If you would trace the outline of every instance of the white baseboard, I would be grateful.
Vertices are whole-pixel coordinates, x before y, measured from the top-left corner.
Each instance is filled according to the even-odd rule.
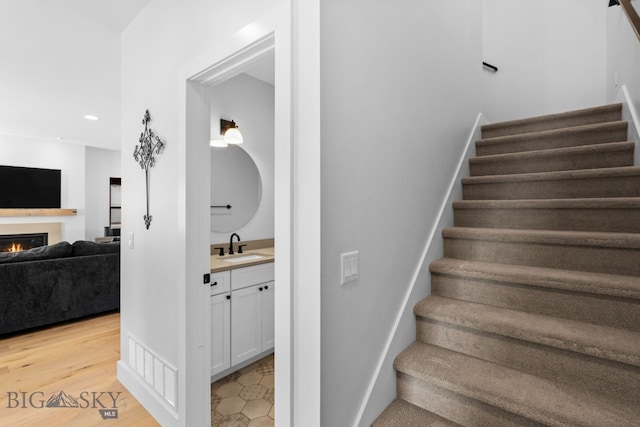
[[[117,361],[117,378],[122,384],[162,426],[179,426],[179,414],[155,392],[127,363],[121,360]]]

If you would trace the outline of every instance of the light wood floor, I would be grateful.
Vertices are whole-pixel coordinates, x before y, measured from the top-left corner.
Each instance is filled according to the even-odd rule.
[[[116,363],[120,357],[120,315],[115,313],[28,333],[0,339],[0,426],[36,426],[40,427],[75,426],[117,426],[138,427],[159,425],[116,378]],[[40,402],[61,391],[76,398],[81,406],[93,405],[92,393],[106,392],[99,400],[108,409],[114,407],[108,392],[115,396],[121,393],[116,399],[117,419],[103,419],[97,408],[67,407],[33,408],[28,398],[33,394],[33,406],[41,406]],[[24,404],[21,396],[27,396]]]

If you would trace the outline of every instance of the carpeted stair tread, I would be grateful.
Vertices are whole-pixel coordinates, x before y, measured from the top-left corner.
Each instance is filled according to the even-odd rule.
[[[432,295],[419,302],[414,308],[414,312],[417,317],[461,326],[555,348],[636,366],[640,366],[640,336],[637,332],[530,313]]]
[[[613,122],[601,123],[557,129],[483,139],[476,141],[476,155],[479,156],[541,150],[566,147],[572,147],[614,142],[622,142],[627,140],[628,122],[624,121],[617,121]]]
[[[486,280],[569,291],[640,300],[640,278],[632,276],[615,275],[537,267],[489,263],[449,258],[442,258],[431,263],[429,267],[431,273],[453,276],[470,277]]]
[[[640,233],[623,233],[571,231],[453,227],[443,230],[444,256],[448,258],[464,259],[483,262],[584,271],[609,274],[640,276]]]
[[[480,176],[462,178],[463,198],[469,200],[542,199],[604,197],[640,197],[640,168],[635,166],[548,172]]]
[[[400,399],[395,399],[376,420],[372,423],[372,427],[406,427],[413,426],[436,427],[458,427],[459,424],[450,421],[419,407]]]
[[[640,408],[610,397],[546,379],[517,370],[421,342],[414,342],[395,359],[394,367],[399,372],[450,390],[460,395],[474,399],[546,425],[561,426],[573,425],[588,426],[637,426],[637,421],[640,417]]]
[[[471,176],[478,176],[508,174],[515,174],[572,170],[633,166],[633,160],[634,142],[614,142],[605,144],[586,145],[577,147],[566,147],[514,153],[500,154],[480,156],[469,159]]]
[[[622,114],[622,104],[610,104],[596,107],[546,115],[483,125],[481,129],[483,137],[485,138],[533,132],[537,131],[570,127],[596,123],[615,121],[620,121]]]
[[[462,183],[468,185],[490,183],[512,182],[535,181],[550,181],[580,179],[603,179],[611,177],[636,177],[640,176],[640,167],[634,166],[628,166],[624,167],[620,167],[601,169],[592,169],[568,171],[558,171],[533,173],[511,174],[471,177],[466,177],[462,178]]]
[[[480,227],[580,231],[627,232],[640,233],[640,197],[606,197],[602,198],[544,199],[467,200],[453,201],[454,217],[454,225],[461,227]]]
[[[443,229],[443,237],[457,239],[528,243],[554,245],[589,246],[632,249],[640,249],[640,233],[621,233],[574,231],[497,229],[493,228],[455,227]]]
[[[453,207],[463,209],[561,209],[628,209],[632,210],[636,209],[640,209],[640,197],[609,197],[607,198],[584,198],[562,199],[527,199],[505,200],[461,200],[453,202]]]
[[[438,296],[491,305],[508,309],[550,316],[640,332],[640,277],[608,274],[588,273],[581,271],[510,265],[502,263],[479,262],[445,258],[431,263],[431,293]]]

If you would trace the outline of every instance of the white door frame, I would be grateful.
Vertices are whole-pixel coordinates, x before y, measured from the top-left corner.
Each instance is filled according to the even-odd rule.
[[[293,415],[294,360],[293,299],[293,200],[292,105],[291,17],[288,6],[278,8],[270,15],[243,28],[223,43],[219,43],[179,69],[179,132],[184,149],[179,174],[185,176],[178,204],[185,209],[181,213],[181,226],[185,227],[186,247],[192,255],[185,258],[185,299],[181,305],[184,335],[179,356],[179,398],[182,403],[180,424],[187,426],[210,426],[210,392],[209,383],[210,339],[209,286],[202,285],[202,274],[209,272],[209,183],[201,183],[210,170],[208,150],[209,128],[208,108],[203,98],[203,89],[238,74],[265,55],[275,51],[276,80],[275,85],[275,174],[274,178],[275,258],[275,280],[278,286],[275,295],[275,363],[276,421],[278,426],[294,426]]]
[[[292,318],[294,323],[292,348],[294,365],[293,386],[293,413],[292,426],[318,427],[321,423],[321,185],[321,136],[320,55],[320,0],[292,0],[292,65],[293,69],[292,88],[292,126],[293,204],[292,208],[293,282]]]

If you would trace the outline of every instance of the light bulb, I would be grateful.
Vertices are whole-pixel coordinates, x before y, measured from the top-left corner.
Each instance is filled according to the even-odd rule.
[[[224,135],[224,142],[228,144],[242,144],[243,142],[243,137],[240,131],[236,128],[228,128]]]

